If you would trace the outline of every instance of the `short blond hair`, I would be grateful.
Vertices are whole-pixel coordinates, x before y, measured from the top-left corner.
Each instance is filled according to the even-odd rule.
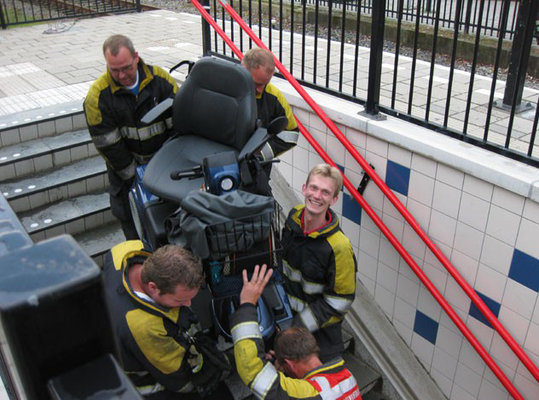
[[[343,182],[341,171],[339,169],[328,164],[319,164],[313,167],[309,173],[306,181],[306,185],[308,185],[310,180],[313,175],[318,175],[332,179],[334,181],[336,188],[333,196],[338,196],[338,195],[342,188]]]
[[[264,66],[269,71],[273,72],[275,69],[275,63],[273,58],[273,54],[269,51],[261,48],[256,47],[247,51],[244,55],[242,62],[243,66],[250,70],[259,68],[260,66]]]

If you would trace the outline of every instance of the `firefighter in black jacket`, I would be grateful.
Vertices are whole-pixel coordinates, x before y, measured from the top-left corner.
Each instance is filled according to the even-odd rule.
[[[140,240],[122,242],[113,247],[105,260],[104,277],[106,294],[114,328],[118,339],[122,366],[139,391],[148,398],[169,399],[181,399],[188,395],[190,400],[198,398],[197,392],[215,388],[222,374],[193,347],[189,338],[196,337],[200,329],[197,318],[189,307],[203,280],[201,261],[190,252],[178,246],[168,245],[161,247],[152,254],[145,251]]]
[[[130,39],[122,35],[113,35],[103,43],[103,52],[108,70],[92,84],[84,102],[84,109],[89,130],[93,143],[106,162],[110,187],[111,213],[120,220],[126,239],[139,239],[133,223],[128,201],[128,193],[133,181],[136,166],[146,164],[154,154],[169,137],[172,121],[170,112],[165,113],[157,120],[149,125],[142,124],[141,118],[158,103],[174,95],[178,88],[174,79],[160,67],[145,64],[136,51]]]
[[[337,216],[330,208],[337,200],[342,184],[342,177],[339,170],[326,164],[320,164],[311,170],[302,189],[306,204],[292,208],[283,229],[282,240],[284,249],[283,256],[283,272],[285,279],[285,289],[295,314],[293,324],[305,327],[314,334],[320,347],[320,359],[325,362],[341,355],[344,350],[341,325],[344,317],[350,308],[355,296],[357,266],[351,243],[341,230]]]

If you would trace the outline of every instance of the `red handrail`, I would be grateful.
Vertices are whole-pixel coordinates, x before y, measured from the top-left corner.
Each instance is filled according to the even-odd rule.
[[[344,183],[346,187],[401,255],[465,336],[497,377],[515,399],[524,399],[469,330],[432,283],[381,220],[343,174]],[[281,72],[339,139],[352,154],[356,160],[389,198],[393,197],[397,201],[396,207],[417,232],[416,227],[426,237],[417,223],[396,197],[363,158],[357,152],[333,123],[278,60],[274,56],[277,67]],[[241,60],[242,54],[204,8],[195,0],[190,0],[208,22],[231,48]],[[259,47],[267,48],[245,23],[232,7],[223,1],[218,0],[225,9]],[[310,143],[326,162],[336,165],[306,130],[299,120],[298,125],[302,133]],[[473,292],[486,309],[490,311],[478,296]],[[519,350],[523,353],[522,349],[515,343]],[[537,369],[534,364],[530,360],[531,365]],[[454,272],[462,280],[457,271]],[[409,221],[405,214],[414,222]],[[439,251],[433,244],[435,250]],[[496,317],[491,315],[498,322]],[[449,264],[453,270],[453,265]],[[428,245],[426,240],[422,238]],[[511,340],[515,341],[509,336]]]

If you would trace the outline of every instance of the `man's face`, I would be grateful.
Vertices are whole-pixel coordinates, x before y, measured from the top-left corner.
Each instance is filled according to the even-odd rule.
[[[308,183],[303,185],[302,189],[302,193],[305,198],[305,208],[310,214],[315,215],[325,214],[329,207],[335,204],[338,198],[339,197],[334,195],[336,189],[336,185],[333,179],[320,175],[312,175]]]
[[[175,289],[174,293],[162,294],[158,289],[152,297],[154,301],[162,306],[169,308],[177,308],[183,306],[187,307],[191,305],[191,300],[195,297],[198,292],[199,288],[190,289],[185,286],[181,284],[178,284]]]
[[[273,70],[269,69],[265,66],[260,66],[255,69],[249,69],[255,85],[255,89],[258,94],[261,94],[266,86],[270,81],[273,75]]]
[[[107,67],[114,80],[124,86],[128,87],[133,85],[136,83],[137,73],[137,67],[139,59],[138,53],[136,53],[134,57],[126,47],[121,47],[117,55],[115,56],[110,53],[109,49],[106,50],[105,57]]]

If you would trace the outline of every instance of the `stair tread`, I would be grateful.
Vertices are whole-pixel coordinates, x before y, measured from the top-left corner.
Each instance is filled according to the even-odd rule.
[[[343,356],[345,360],[346,366],[352,373],[358,383],[360,390],[361,394],[363,395],[374,386],[375,383],[381,378],[381,374],[362,361],[359,357],[349,352],[345,352]]]
[[[81,129],[68,132],[54,136],[45,137],[28,141],[14,145],[8,146],[0,149],[0,166],[6,165],[61,150],[92,142],[91,141],[88,129]]]
[[[43,207],[38,210],[33,210],[20,214],[19,218],[28,233],[33,233],[45,229],[60,225],[110,208],[108,192],[95,194],[82,195],[71,199],[65,200]]]
[[[88,255],[92,257],[105,253],[112,247],[117,244],[125,241],[125,235],[124,237],[119,221],[114,222],[80,234],[74,235],[75,239]]]
[[[94,156],[68,165],[53,169],[31,177],[2,183],[0,189],[4,196],[9,200],[25,196],[72,182],[75,182],[93,176],[104,173],[106,169],[105,163],[101,156]]]

